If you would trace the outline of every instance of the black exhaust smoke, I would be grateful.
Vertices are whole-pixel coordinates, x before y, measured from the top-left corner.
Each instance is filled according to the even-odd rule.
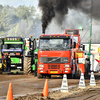
[[[43,13],[42,18],[42,32],[45,33],[45,31],[48,25],[51,21],[54,16],[55,16],[54,7],[52,1],[53,0],[39,0],[39,6],[42,10],[42,15]]]
[[[71,9],[73,9],[81,11],[84,13],[86,13],[89,17],[91,14],[92,0],[39,0],[39,7],[41,8],[42,12],[42,32],[45,33],[45,31],[48,25],[52,20],[52,18],[56,17],[58,23],[61,24],[62,24],[63,20],[64,21],[66,13],[67,14],[68,14],[68,10]],[[100,6],[100,0],[93,0],[93,12],[92,14],[93,18],[98,19],[100,18],[100,12],[99,14]],[[73,16],[74,18],[74,15]]]

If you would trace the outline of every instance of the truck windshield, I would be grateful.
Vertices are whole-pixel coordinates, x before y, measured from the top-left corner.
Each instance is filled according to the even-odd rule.
[[[3,47],[3,49],[22,49],[22,44],[4,44]]]
[[[68,39],[41,39],[40,38],[39,49],[44,50],[63,50],[70,49],[70,40]]]

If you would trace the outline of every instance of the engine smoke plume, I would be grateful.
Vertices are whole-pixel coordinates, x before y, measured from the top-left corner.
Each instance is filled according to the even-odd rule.
[[[43,13],[42,18],[42,32],[45,33],[45,31],[48,25],[51,21],[54,16],[55,16],[54,7],[52,1],[53,0],[39,0],[39,5],[42,10],[42,15]]]
[[[91,6],[92,4],[92,0],[39,0],[39,7],[41,8],[42,12],[42,25],[43,33],[45,33],[45,31],[48,25],[52,20],[55,16],[56,17],[58,24],[62,24],[63,20],[64,21],[66,13],[67,15],[69,10],[69,9],[73,9],[78,10],[82,12],[87,14],[89,17],[91,14],[91,7],[93,7],[92,14],[93,18],[98,19],[100,18],[100,14],[99,11],[100,7],[100,3],[99,0],[93,0],[93,6]],[[78,16],[78,13],[77,14]],[[74,15],[73,16],[74,18]]]

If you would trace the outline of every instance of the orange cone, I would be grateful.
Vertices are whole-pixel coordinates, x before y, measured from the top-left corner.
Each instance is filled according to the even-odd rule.
[[[48,97],[48,79],[46,79],[45,84],[43,90],[43,95],[44,97]]]
[[[10,82],[8,91],[7,95],[7,99],[5,100],[13,100],[13,96],[12,87],[12,82],[11,84]]]

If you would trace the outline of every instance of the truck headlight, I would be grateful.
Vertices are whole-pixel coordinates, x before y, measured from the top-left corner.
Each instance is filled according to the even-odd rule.
[[[22,63],[22,59],[19,59],[19,63]]]
[[[64,65],[64,67],[69,67],[68,63],[67,65]]]
[[[39,67],[44,67],[44,65],[43,64],[39,64]]]

